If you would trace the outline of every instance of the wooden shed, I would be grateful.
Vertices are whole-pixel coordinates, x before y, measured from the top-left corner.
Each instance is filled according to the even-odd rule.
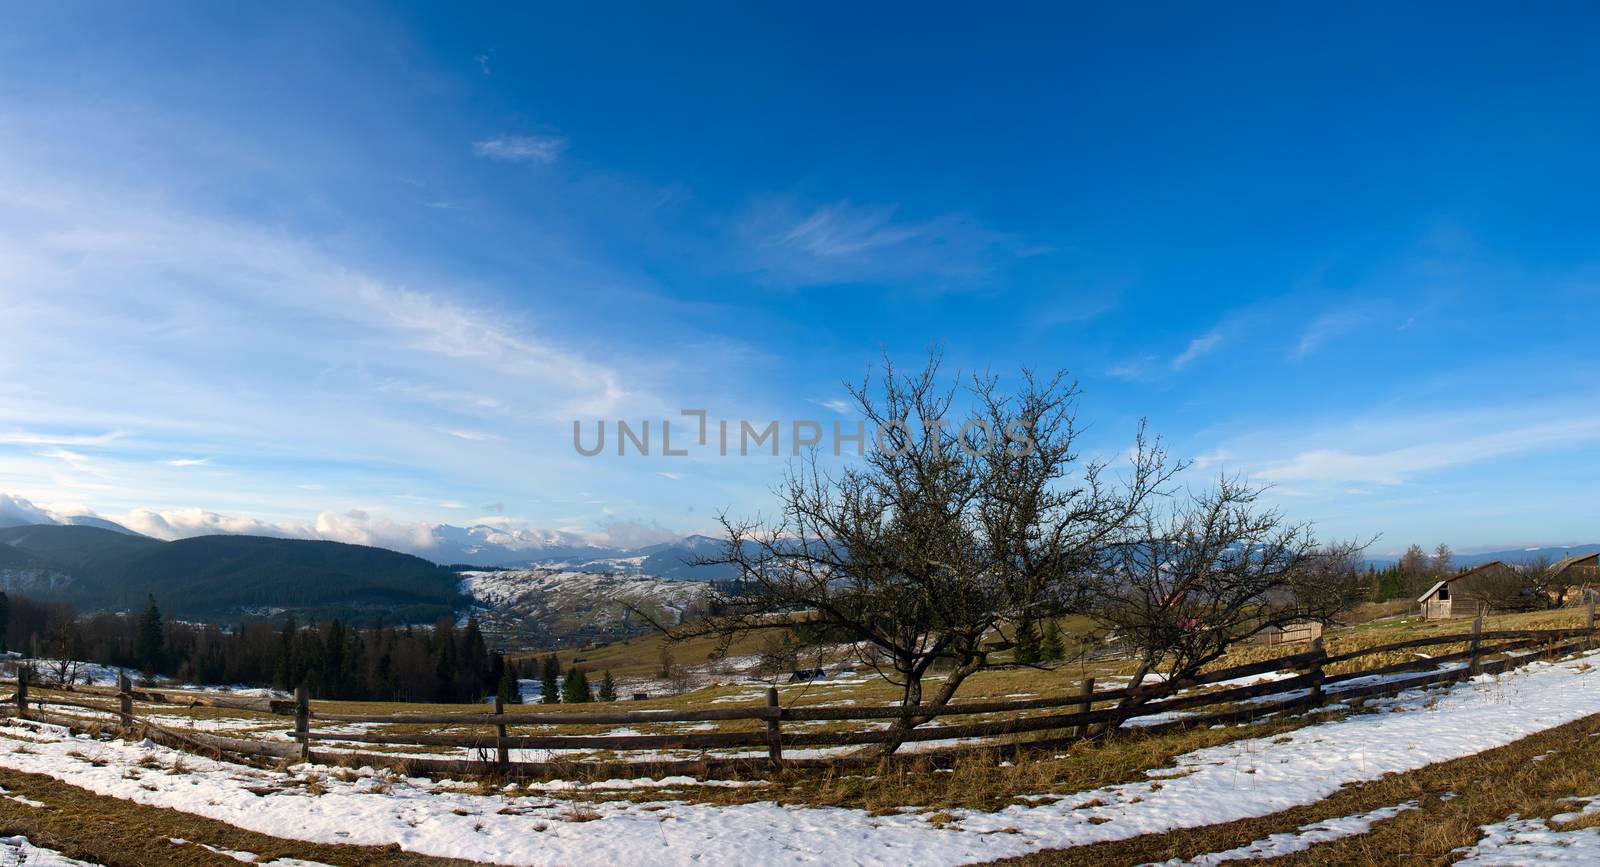
[[[1314,640],[1323,634],[1323,624],[1312,621],[1302,621],[1278,627],[1269,627],[1257,633],[1250,639],[1251,643],[1273,646],[1282,644]]]
[[[1473,579],[1494,577],[1509,571],[1516,571],[1514,567],[1497,559],[1440,580],[1417,599],[1420,614],[1425,620],[1452,618],[1473,617],[1486,612],[1487,607],[1482,597],[1471,592]]]

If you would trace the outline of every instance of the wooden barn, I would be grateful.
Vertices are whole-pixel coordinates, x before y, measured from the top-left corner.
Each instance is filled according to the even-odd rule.
[[[1476,585],[1505,577],[1506,573],[1516,571],[1514,567],[1496,559],[1439,581],[1418,598],[1419,614],[1426,620],[1452,618],[1473,617],[1487,612],[1487,606],[1481,593],[1474,592]]]

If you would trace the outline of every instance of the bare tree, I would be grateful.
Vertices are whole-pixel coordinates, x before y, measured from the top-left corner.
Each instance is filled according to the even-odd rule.
[[[1537,555],[1517,564],[1533,595],[1540,599],[1544,607],[1560,608],[1567,604],[1572,593],[1581,589],[1570,584],[1567,576],[1563,573],[1558,573],[1553,570],[1553,560],[1547,555]]]
[[[1564,606],[1570,588],[1563,577],[1551,571],[1550,557],[1538,556],[1513,564],[1503,564],[1479,570],[1463,581],[1455,583],[1465,585],[1454,591],[1457,595],[1479,601],[1498,611],[1526,611],[1541,610]]]
[[[59,616],[52,626],[50,646],[55,658],[49,667],[56,686],[70,686],[76,682],[80,665],[79,658],[81,654],[81,636],[75,619],[69,616]]]
[[[740,579],[712,603],[713,616],[673,631],[678,636],[784,629],[802,620],[858,649],[859,661],[899,686],[906,714],[892,725],[886,753],[895,750],[909,731],[931,718],[922,712],[947,705],[968,677],[990,664],[990,654],[1013,647],[1015,627],[1084,608],[1086,576],[1104,546],[1137,515],[1142,503],[1178,470],[1141,428],[1127,464],[1115,481],[1105,462],[1081,460],[1077,452],[1076,385],[1060,373],[1044,379],[1026,371],[1016,394],[1002,393],[993,375],[942,384],[937,352],[919,374],[899,377],[890,363],[880,377],[849,388],[879,447],[839,470],[826,470],[815,453],[793,465],[775,492],[782,512],[772,521],[722,519],[728,542],[723,554],[700,562],[735,567]],[[948,673],[931,696],[924,696],[924,679],[935,666]],[[959,425],[951,414],[959,395],[969,402]]]
[[[1308,621],[1330,623],[1338,613],[1365,597],[1358,544],[1319,546],[1309,525],[1288,523],[1278,511],[1257,506],[1261,491],[1237,479],[1223,478],[1215,488],[1166,503],[1153,501],[1144,508],[1130,538],[1109,549],[1100,564],[1096,616],[1134,650],[1139,663],[1130,686],[1137,688],[1152,671],[1161,671],[1169,681],[1191,678],[1237,643],[1268,629]],[[1124,701],[1124,709],[1148,700],[1136,695]]]
[[[1418,544],[1411,544],[1401,557],[1397,565],[1404,579],[1408,593],[1413,596],[1421,593],[1436,581],[1431,558]]]
[[[1442,579],[1448,577],[1456,571],[1453,561],[1453,552],[1446,543],[1440,543],[1432,556],[1431,566],[1436,579]]]
[[[790,674],[799,668],[800,643],[794,639],[792,630],[777,630],[769,633],[763,641],[757,655],[756,674],[769,679],[776,684],[782,676]]]

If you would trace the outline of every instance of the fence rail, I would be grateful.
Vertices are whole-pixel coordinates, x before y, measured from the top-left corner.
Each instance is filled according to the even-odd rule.
[[[399,764],[416,773],[490,773],[521,777],[573,773],[715,773],[730,766],[752,770],[839,763],[840,759],[784,759],[787,748],[872,746],[896,742],[963,741],[956,748],[915,753],[920,757],[935,757],[980,749],[1056,747],[1099,734],[1133,721],[1176,714],[1181,716],[1137,725],[1138,731],[1151,733],[1246,720],[1333,703],[1358,705],[1371,698],[1452,682],[1595,646],[1593,613],[1584,629],[1483,631],[1481,618],[1469,633],[1425,637],[1328,655],[1317,639],[1311,651],[1137,687],[1095,691],[1091,677],[1076,694],[1019,700],[956,703],[940,707],[779,707],[776,689],[769,688],[764,706],[562,713],[509,711],[497,700],[492,713],[337,714],[316,712],[302,688],[294,700],[240,699],[134,688],[123,674],[117,688],[75,687],[65,696],[46,694],[20,670],[14,697],[17,715],[77,726],[110,722],[40,709],[41,704],[110,715],[121,730],[140,730],[169,746],[264,758]],[[134,702],[241,709],[295,718],[290,741],[273,741],[176,730],[133,714]],[[753,756],[633,761],[588,760],[512,761],[511,750],[648,751],[760,750]],[[531,726],[628,725],[750,721],[749,730],[647,734],[512,734],[509,730]],[[456,748],[479,751],[481,759],[397,757],[379,752],[312,749],[325,743]],[[317,731],[311,722],[491,727],[485,734]],[[1329,673],[1327,668],[1382,654],[1459,643],[1467,649],[1374,667]],[[911,716],[931,721],[902,732],[880,729],[797,731],[783,723],[896,721]],[[941,724],[943,717],[990,717],[956,724]],[[1430,667],[1437,670],[1404,679],[1392,676]],[[1267,675],[1282,676],[1236,684],[1230,682]],[[93,698],[115,699],[116,704],[93,702]]]

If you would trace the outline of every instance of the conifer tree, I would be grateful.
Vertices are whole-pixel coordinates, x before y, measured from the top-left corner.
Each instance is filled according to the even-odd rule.
[[[558,658],[552,653],[545,658],[541,674],[541,702],[547,704],[554,704],[559,702],[561,698],[561,671]]]
[[[1065,656],[1065,650],[1057,622],[1052,618],[1045,621],[1040,648],[1040,655],[1043,661],[1048,662],[1060,660]]]
[[[575,667],[568,671],[562,689],[562,699],[565,703],[572,704],[586,703],[592,700],[586,675],[582,670]]]
[[[514,665],[506,665],[503,670],[501,678],[498,685],[497,694],[504,704],[521,704],[520,686]]]
[[[147,680],[153,680],[153,676],[161,668],[164,634],[161,612],[152,593],[148,598],[148,604],[140,619],[136,636],[136,657]]]
[[[609,702],[616,701],[617,697],[616,687],[616,683],[611,670],[606,670],[599,690],[598,697],[600,701]]]
[[[1013,652],[1014,661],[1019,664],[1026,665],[1036,665],[1040,660],[1040,650],[1038,634],[1032,621],[1024,621],[1016,627],[1016,646]]]

